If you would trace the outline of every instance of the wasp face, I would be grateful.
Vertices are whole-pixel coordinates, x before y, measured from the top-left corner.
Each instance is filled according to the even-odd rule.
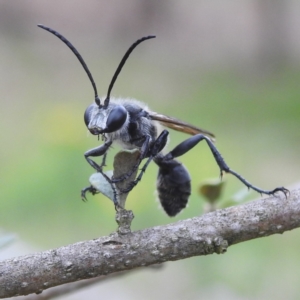
[[[118,130],[123,126],[127,119],[128,114],[126,109],[121,105],[112,104],[107,108],[102,107],[104,106],[99,106],[93,102],[86,110],[84,114],[84,120],[86,125],[88,129],[92,134],[97,135],[105,133],[110,133],[114,132]]]
[[[84,114],[84,121],[88,129],[93,135],[97,135],[102,134],[104,129],[106,128],[107,110],[105,110],[94,103],[87,108]]]

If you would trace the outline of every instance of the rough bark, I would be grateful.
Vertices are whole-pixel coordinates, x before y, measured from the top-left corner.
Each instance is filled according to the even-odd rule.
[[[71,282],[159,263],[187,258],[192,256],[224,253],[229,246],[249,240],[291,230],[300,226],[300,190],[296,190],[290,193],[288,200],[281,194],[276,197],[271,197],[251,202],[241,205],[218,210],[187,220],[134,232],[120,230],[108,236],[30,255],[10,259],[0,262],[0,298],[33,293],[39,293],[48,288]]]

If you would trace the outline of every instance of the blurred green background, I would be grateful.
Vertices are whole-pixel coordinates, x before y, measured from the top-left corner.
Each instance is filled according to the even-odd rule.
[[[84,110],[93,100],[93,91],[86,75],[75,57],[65,45],[51,34],[38,28],[39,23],[52,27],[67,37],[81,53],[95,78],[99,93],[104,95],[118,63],[129,46],[140,37],[156,33],[157,38],[142,44],[133,53],[124,68],[113,90],[113,96],[132,97],[147,103],[152,110],[182,119],[216,133],[217,146],[230,167],[261,188],[270,189],[283,185],[290,188],[299,181],[300,111],[300,1],[178,1],[95,1],[59,1],[16,0],[0,2],[0,74],[1,174],[0,228],[18,236],[14,243],[0,250],[0,258],[29,253],[35,250],[44,250],[109,234],[116,229],[112,202],[102,196],[90,196],[86,204],[80,200],[80,190],[89,184],[87,179],[94,172],[82,156],[85,151],[98,145],[97,138],[89,135],[83,121]],[[72,295],[70,299],[98,299],[99,294],[114,299],[267,299],[300,299],[299,262],[300,230],[283,234],[253,241],[231,247],[226,255],[190,258],[182,261],[166,263],[162,269],[155,271],[141,270]],[[174,219],[168,218],[155,200],[156,165],[152,164],[141,182],[131,193],[126,208],[134,210],[133,230],[169,223],[202,214],[205,201],[197,193],[199,183],[205,179],[218,177],[219,170],[207,146],[203,142],[181,159],[191,172],[193,188],[188,207]],[[245,187],[234,178],[225,175],[226,184],[223,202]],[[172,131],[169,149],[188,136]],[[248,192],[247,200],[259,197],[255,192]]]

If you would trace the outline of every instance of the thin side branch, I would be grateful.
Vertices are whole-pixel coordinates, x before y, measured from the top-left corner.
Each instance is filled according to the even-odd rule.
[[[104,237],[34,254],[7,260],[0,262],[0,298],[39,293],[48,288],[67,283],[140,267],[159,263],[187,258],[193,256],[225,252],[229,246],[249,240],[291,230],[300,226],[300,190],[294,190],[287,199],[281,195],[250,202],[246,204],[218,210],[205,215],[163,226],[159,226],[126,234],[116,233]]]

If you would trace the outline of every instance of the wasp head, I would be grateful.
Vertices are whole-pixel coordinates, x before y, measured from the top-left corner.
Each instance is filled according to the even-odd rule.
[[[116,103],[110,103],[108,107],[99,106],[95,103],[92,103],[86,110],[84,114],[84,121],[88,129],[93,135],[97,135],[107,133],[111,133],[121,129],[125,122],[126,122],[128,113],[124,106],[115,104]]]
[[[154,38],[156,36],[147,36],[140,39],[133,43],[130,47],[126,52],[117,68],[109,85],[108,92],[103,104],[102,105],[100,99],[98,96],[97,88],[94,80],[91,73],[88,68],[85,62],[80,54],[77,50],[66,38],[56,31],[50,28],[40,24],[39,27],[53,34],[57,37],[69,47],[74,54],[78,59],[85,71],[89,78],[93,88],[95,95],[95,103],[91,104],[86,110],[84,114],[84,120],[86,125],[88,129],[92,134],[97,135],[107,133],[111,133],[121,129],[127,119],[127,112],[125,108],[121,105],[110,103],[110,94],[115,82],[123,67],[127,59],[136,46],[142,42],[146,40]]]

